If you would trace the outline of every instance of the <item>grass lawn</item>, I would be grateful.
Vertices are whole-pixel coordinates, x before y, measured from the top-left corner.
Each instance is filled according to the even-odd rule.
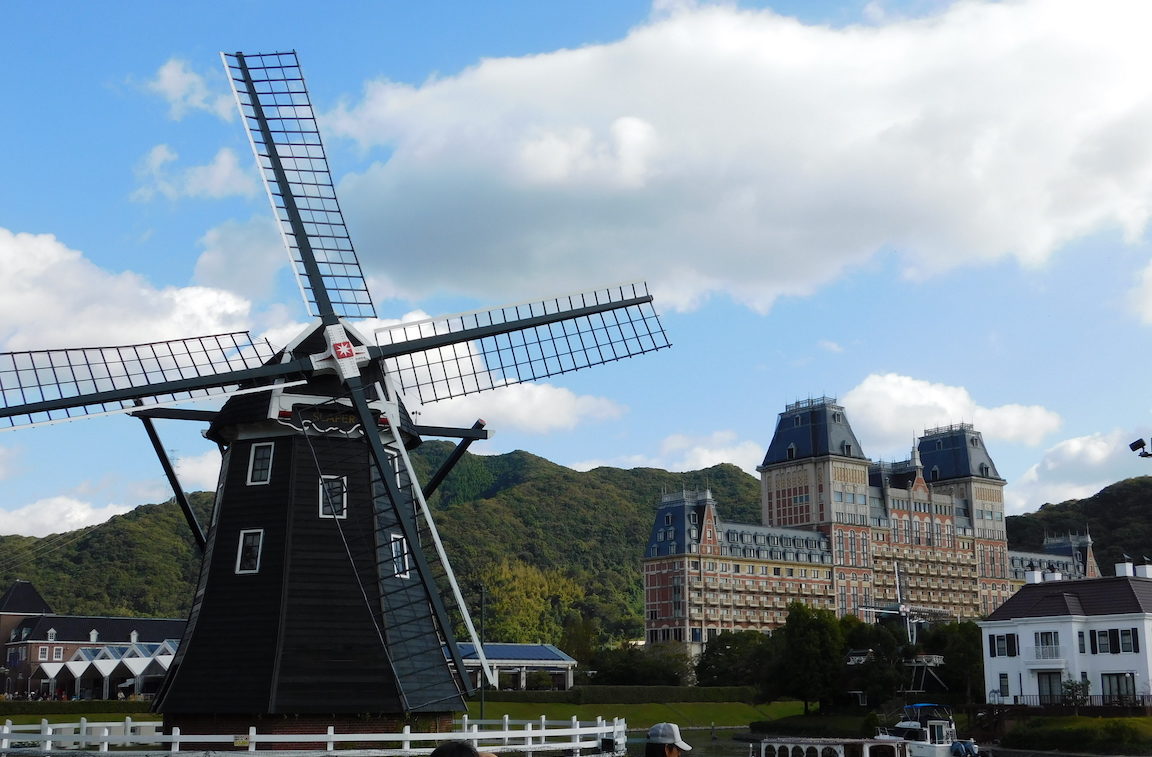
[[[599,716],[609,719],[616,717],[624,717],[630,729],[646,729],[656,722],[677,722],[681,727],[696,728],[715,726],[719,728],[746,728],[751,721],[792,718],[802,712],[803,706],[801,702],[784,701],[755,706],[737,702],[694,702],[655,704],[544,704],[501,702],[488,702],[485,709],[487,719],[498,719],[506,715],[515,720],[533,720],[543,716],[553,719],[569,719],[574,716],[581,720],[594,720]],[[76,723],[82,716],[90,722],[123,722],[124,713],[94,713],[39,714],[0,716],[0,721],[10,720],[16,725],[37,725],[45,718],[51,723]],[[159,714],[142,712],[131,714],[132,722],[159,722],[162,718]],[[476,719],[481,715],[479,702],[472,702],[469,707],[469,717]]]
[[[487,702],[485,710],[485,719],[499,719],[505,715],[514,720],[530,720],[545,716],[551,719],[569,719],[574,716],[581,720],[594,720],[599,716],[609,719],[617,717],[625,718],[630,729],[646,729],[656,722],[676,722],[682,727],[707,727],[746,728],[751,721],[772,720],[797,714],[803,710],[803,703],[786,701],[756,706],[735,702],[695,702],[656,704],[546,704],[503,702]],[[469,706],[469,718],[480,718],[480,702],[472,702]]]

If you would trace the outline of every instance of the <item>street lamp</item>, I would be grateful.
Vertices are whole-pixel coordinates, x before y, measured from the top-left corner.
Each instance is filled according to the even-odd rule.
[[[1152,452],[1149,452],[1146,448],[1145,439],[1141,438],[1130,443],[1130,449],[1141,457],[1152,457]]]

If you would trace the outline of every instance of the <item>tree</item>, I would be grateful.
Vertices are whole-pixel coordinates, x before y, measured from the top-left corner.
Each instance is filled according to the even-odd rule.
[[[791,602],[788,607],[788,615],[784,628],[784,671],[788,679],[785,688],[787,693],[804,702],[805,715],[809,714],[809,703],[813,701],[826,705],[836,695],[844,662],[844,648],[841,630],[834,613],[825,609],[813,609],[800,602]]]
[[[1088,703],[1091,684],[1090,680],[1086,679],[1077,680],[1070,677],[1062,681],[1062,694],[1066,702],[1072,704],[1074,708],[1074,715],[1079,715],[1078,708]]]
[[[692,681],[692,669],[691,662],[681,643],[661,643],[640,647],[628,644],[619,647],[603,649],[593,657],[592,683],[599,685],[663,685],[672,686],[689,685]]]
[[[845,615],[839,622],[846,650],[863,653],[860,661],[845,666],[842,689],[846,691],[863,691],[870,704],[874,705],[891,699],[898,692],[903,671],[903,655],[901,651],[901,643],[886,626],[869,624],[852,615]]]
[[[764,649],[770,645],[770,637],[759,631],[724,631],[708,641],[696,665],[696,683],[701,686],[746,685],[758,686],[770,674],[764,667],[769,658]]]
[[[583,592],[577,584],[556,571],[547,571],[519,561],[504,560],[484,573],[483,580],[488,592],[487,624],[485,634],[488,640],[512,643],[552,643],[559,641],[562,631],[561,620],[567,616],[573,603],[583,596]]]
[[[983,687],[983,654],[980,629],[973,621],[935,625],[930,628],[922,635],[921,642],[926,653],[943,655],[945,662],[938,672],[950,692],[963,692],[964,702],[970,704],[982,699]]]

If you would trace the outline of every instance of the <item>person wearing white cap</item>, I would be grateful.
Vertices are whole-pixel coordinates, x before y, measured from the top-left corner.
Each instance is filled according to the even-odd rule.
[[[681,757],[681,753],[689,751],[693,748],[682,739],[678,726],[674,723],[662,722],[654,725],[649,730],[645,753],[645,757]]]

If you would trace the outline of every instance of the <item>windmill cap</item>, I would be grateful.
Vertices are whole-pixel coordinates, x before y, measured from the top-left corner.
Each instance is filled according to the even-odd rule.
[[[670,744],[674,745],[683,751],[689,751],[693,748],[682,740],[679,728],[675,723],[664,722],[653,725],[648,733],[648,742],[659,744]]]

